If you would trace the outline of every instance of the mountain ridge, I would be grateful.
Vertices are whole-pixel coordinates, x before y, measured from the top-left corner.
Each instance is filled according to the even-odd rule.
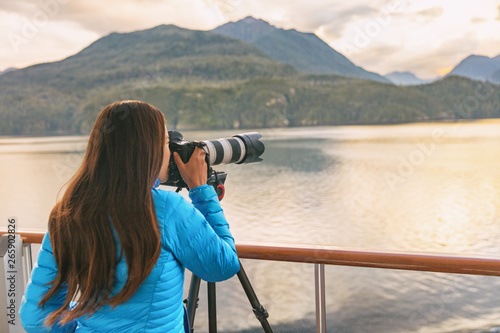
[[[482,81],[487,81],[496,83],[500,83],[500,81],[496,80],[495,78],[500,75],[500,55],[491,58],[486,56],[473,54],[468,56],[459,62],[446,76],[451,76],[453,75],[465,77],[475,80]]]
[[[381,82],[390,83],[390,81],[378,74],[367,71],[360,67],[355,65],[346,57],[332,48],[314,33],[303,33],[293,29],[287,30],[274,27],[265,21],[249,16],[236,22],[228,22],[212,30],[211,31],[242,40],[253,45],[270,57],[274,59],[291,65],[306,74],[330,74],[361,78]]]
[[[408,71],[402,72],[398,71],[394,71],[383,76],[393,83],[397,85],[406,86],[426,84],[435,81],[433,80],[426,80],[418,78],[414,73]]]
[[[0,75],[6,74],[6,73],[18,70],[18,68],[13,67],[9,67],[2,71],[0,71]]]

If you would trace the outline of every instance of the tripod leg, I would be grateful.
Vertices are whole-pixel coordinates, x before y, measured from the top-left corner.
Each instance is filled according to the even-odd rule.
[[[271,333],[273,332],[267,320],[269,315],[264,307],[260,303],[251,285],[240,261],[240,270],[237,275],[244,290],[251,304],[254,313],[257,318],[260,322],[263,328],[265,333]]]
[[[208,302],[208,306],[209,328],[209,333],[216,333],[217,331],[217,320],[216,299],[216,284],[213,282],[208,282],[207,284]]]
[[[198,305],[199,298],[198,298],[201,279],[197,276],[193,274],[191,280],[189,291],[188,298],[189,299],[185,300],[187,309],[189,322],[191,333],[194,332],[194,321],[196,309]]]

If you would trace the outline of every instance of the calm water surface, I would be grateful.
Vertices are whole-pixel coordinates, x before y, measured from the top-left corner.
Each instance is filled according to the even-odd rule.
[[[228,165],[217,169],[227,171],[226,196],[222,203],[237,242],[303,244],[411,251],[423,251],[500,256],[500,119],[475,122],[374,126],[327,127],[261,130],[266,148],[263,162],[249,165]],[[327,266],[327,323],[329,332],[454,332],[488,328],[500,324],[500,278]],[[59,190],[81,164],[87,137],[45,137],[41,138],[0,138],[0,222],[6,225],[8,217],[17,217],[19,229],[46,229],[48,215],[57,198]],[[276,332],[314,332],[314,290],[313,265],[248,261],[242,262],[260,300],[270,312],[270,322]],[[234,278],[218,285],[219,331],[253,331],[258,325],[238,280]],[[230,136],[238,132],[183,132],[187,139],[213,139]],[[207,331],[204,290],[196,319],[197,332]]]

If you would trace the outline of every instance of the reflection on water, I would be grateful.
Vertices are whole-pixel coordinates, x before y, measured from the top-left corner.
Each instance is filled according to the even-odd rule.
[[[279,140],[267,142],[264,158],[265,158],[265,163],[275,168],[284,168],[289,169],[293,172],[300,172],[315,173],[320,172],[329,168],[335,163],[333,156],[326,155],[322,152],[321,147],[333,144],[325,139],[307,138],[299,138],[301,139],[283,140]],[[307,183],[309,177],[305,176],[303,182]],[[317,184],[311,184],[312,187]]]
[[[500,249],[500,120],[477,122],[374,126],[330,127],[261,130],[266,148],[262,163],[216,167],[228,173],[223,206],[237,241],[312,244],[396,250],[469,253],[499,256]],[[327,290],[328,330],[336,332],[448,332],[485,327],[500,323],[498,299],[500,279],[495,278],[354,268],[327,266]],[[19,228],[45,228],[48,215],[56,200],[58,191],[80,164],[86,141],[84,137],[0,139],[0,214],[3,221],[12,216],[17,216]],[[271,313],[270,323],[287,332],[305,332],[314,326],[313,266],[304,264],[244,261],[248,275],[261,301]],[[219,329],[228,332],[259,327],[236,278],[219,286]],[[225,132],[182,132],[187,139],[213,139],[230,136],[237,133]],[[198,332],[203,332],[206,326],[203,300],[197,315]]]

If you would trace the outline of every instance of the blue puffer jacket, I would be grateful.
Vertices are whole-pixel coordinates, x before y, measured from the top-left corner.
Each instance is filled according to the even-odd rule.
[[[175,192],[153,189],[153,195],[161,236],[162,249],[159,259],[150,274],[130,299],[114,308],[104,306],[89,318],[85,316],[63,327],[56,325],[50,330],[43,326],[43,321],[49,313],[60,307],[66,294],[62,292],[47,302],[44,309],[36,306],[50,286],[45,284],[55,279],[57,270],[49,237],[45,235],[31,279],[24,295],[20,311],[21,322],[27,332],[102,332],[132,333],[139,332],[184,332],[183,285],[185,267],[204,280],[214,282],[226,280],[239,271],[239,264],[233,239],[218,199],[212,186],[204,185],[191,190],[189,194],[192,204]],[[124,257],[117,265],[117,280],[113,291],[114,295],[123,287],[127,276],[127,267]]]

